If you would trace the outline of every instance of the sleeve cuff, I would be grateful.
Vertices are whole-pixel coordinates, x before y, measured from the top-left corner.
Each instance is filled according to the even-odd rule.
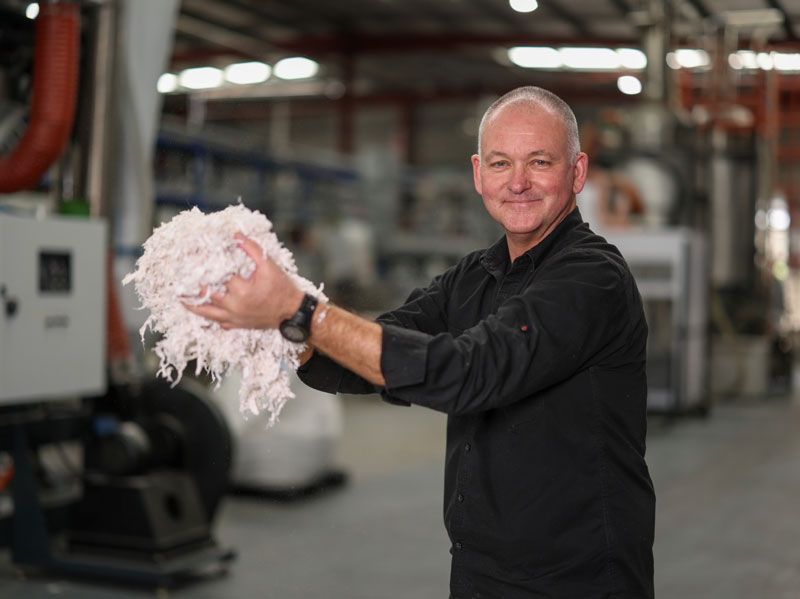
[[[342,368],[326,356],[321,355],[315,352],[309,360],[303,365],[298,368],[296,372],[300,380],[307,385],[321,391],[334,394],[338,392],[341,382],[343,372]]]
[[[427,352],[430,336],[421,332],[386,324],[381,324],[383,331],[382,337],[381,370],[386,384],[386,388],[390,393],[392,389],[423,383],[426,375]]]

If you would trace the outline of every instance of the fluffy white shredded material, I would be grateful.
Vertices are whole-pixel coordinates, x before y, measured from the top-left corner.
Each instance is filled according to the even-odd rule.
[[[295,396],[290,389],[288,369],[297,369],[299,355],[306,346],[285,340],[277,330],[234,329],[224,330],[219,324],[189,312],[181,303],[202,304],[208,302],[211,295],[226,292],[226,282],[236,274],[246,278],[255,270],[255,264],[239,246],[234,237],[237,231],[256,241],[267,256],[283,269],[300,289],[325,301],[323,290],[298,274],[293,255],[282,245],[273,231],[271,222],[262,214],[239,204],[211,214],[204,214],[196,207],[178,214],[172,220],[157,227],[143,246],[143,255],[136,261],[136,270],[123,278],[123,285],[133,282],[143,308],[151,312],[140,331],[143,340],[148,329],[163,335],[153,348],[160,361],[159,375],[177,385],[189,360],[196,360],[196,375],[206,370],[218,386],[223,377],[238,370],[243,375],[239,390],[240,410],[244,415],[268,412],[268,427],[275,423],[285,402]]]

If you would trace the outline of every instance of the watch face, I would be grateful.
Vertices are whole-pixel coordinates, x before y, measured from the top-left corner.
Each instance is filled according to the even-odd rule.
[[[290,321],[284,321],[280,326],[280,333],[288,340],[296,343],[300,343],[306,341],[306,333],[301,327]]]

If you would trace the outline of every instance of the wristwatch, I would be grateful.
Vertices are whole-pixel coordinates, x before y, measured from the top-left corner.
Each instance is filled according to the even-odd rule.
[[[304,342],[309,338],[312,318],[318,304],[318,299],[307,293],[306,293],[298,310],[293,316],[288,319],[282,321],[279,326],[279,331],[284,338],[295,343],[300,343]]]

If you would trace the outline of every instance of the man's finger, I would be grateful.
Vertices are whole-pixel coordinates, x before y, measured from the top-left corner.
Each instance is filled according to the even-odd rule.
[[[227,311],[221,308],[209,304],[199,305],[192,305],[183,303],[184,307],[189,311],[197,315],[207,319],[216,321],[218,322],[227,320],[229,316]]]
[[[217,293],[213,294],[209,297],[209,301],[212,306],[222,307],[226,294]]]
[[[244,252],[258,265],[260,263],[264,260],[263,252],[261,246],[253,240],[240,233],[236,233],[235,238]]]

